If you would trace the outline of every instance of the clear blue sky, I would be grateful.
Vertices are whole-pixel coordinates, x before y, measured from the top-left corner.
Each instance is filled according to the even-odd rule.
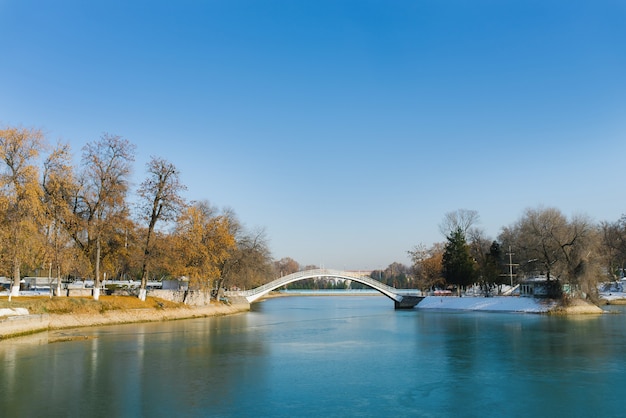
[[[624,183],[626,147],[626,1],[452,1],[343,1],[339,0],[281,1],[58,1],[0,0],[0,124],[41,128],[51,141],[68,141],[79,156],[81,147],[106,132],[121,135],[137,145],[136,182],[142,181],[150,154],[167,158],[180,168],[189,199],[207,199],[217,207],[231,206],[248,227],[265,227],[274,258],[291,257],[300,263],[343,269],[380,269],[395,261],[408,264],[407,249],[444,240],[437,229],[445,213],[463,208],[478,210],[485,232],[494,239],[503,227],[516,221],[526,207],[555,206],[568,215],[584,213],[596,220],[617,220],[626,210]]]

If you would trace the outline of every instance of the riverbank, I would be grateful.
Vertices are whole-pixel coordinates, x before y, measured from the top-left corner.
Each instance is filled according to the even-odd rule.
[[[570,315],[593,314],[601,314],[606,312],[601,308],[587,301],[579,299],[572,299],[567,307],[554,300],[513,296],[482,297],[478,296],[460,297],[454,296],[427,296],[413,308],[418,309],[473,311],[526,313]],[[266,298],[273,297],[310,296],[382,296],[379,292],[373,291],[366,293],[359,293],[323,292],[317,291],[303,292],[299,291],[287,292],[282,291],[269,294]]]
[[[192,306],[174,303],[150,297],[144,304],[134,297],[102,297],[100,302],[87,298],[17,298],[9,303],[5,298],[0,299],[0,340],[18,336],[53,330],[119,324],[146,322],[154,322],[205,317],[228,315],[249,311],[251,306],[242,299],[231,304],[215,303],[204,306]],[[578,299],[572,300],[568,306],[563,306],[551,300],[517,297],[475,297],[427,296],[414,308],[421,310],[449,310],[573,315],[588,314],[603,314],[604,310],[586,301]],[[268,294],[265,298],[292,296],[281,292]]]
[[[608,305],[626,305],[626,292],[614,291],[609,292],[600,292],[600,298]]]
[[[225,304],[216,302],[205,306],[191,306],[169,302],[151,298],[139,308],[123,308],[126,301],[128,306],[137,306],[137,298],[127,297],[129,299],[118,303],[114,309],[104,309],[111,306],[106,299],[102,302],[90,300],[78,300],[78,305],[85,304],[87,308],[77,308],[73,311],[62,312],[63,308],[54,309],[46,308],[45,300],[34,301],[22,299],[10,303],[11,308],[6,307],[9,302],[0,299],[0,307],[5,314],[0,320],[0,340],[23,335],[54,330],[106,325],[146,322],[154,322],[205,317],[228,315],[249,311],[250,305],[246,303]],[[71,302],[76,305],[76,300],[60,298],[56,302],[60,304]],[[18,305],[31,306],[28,314],[24,314],[25,307],[12,307]],[[8,309],[15,311],[19,310],[20,314],[10,315]]]
[[[194,318],[226,315],[248,311],[249,305],[238,304],[236,305],[228,305],[221,303],[213,303],[207,306],[196,307],[188,306],[175,308],[155,309],[137,309],[122,311],[111,311],[100,314],[81,314],[77,315],[59,314],[49,314],[50,321],[49,326],[51,330],[82,327],[129,323],[144,322],[154,322]]]
[[[603,314],[605,311],[589,302],[579,299],[573,299],[568,306],[564,306],[553,300],[511,296],[479,297],[427,296],[415,307],[419,309],[451,310],[472,311],[502,312],[525,313],[550,314]]]

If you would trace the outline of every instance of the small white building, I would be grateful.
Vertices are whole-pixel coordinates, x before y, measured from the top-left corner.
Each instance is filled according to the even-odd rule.
[[[163,280],[162,283],[162,287],[160,287],[164,290],[188,290],[189,285],[189,281],[187,277],[183,276],[179,278],[172,280]]]
[[[525,297],[546,298],[550,296],[550,284],[546,277],[537,277],[533,278],[525,279],[520,282],[519,292],[521,297]]]
[[[57,283],[57,278],[51,277],[52,278],[44,277],[25,277],[22,281],[25,285],[25,290],[47,290],[49,291],[51,287],[56,287]]]

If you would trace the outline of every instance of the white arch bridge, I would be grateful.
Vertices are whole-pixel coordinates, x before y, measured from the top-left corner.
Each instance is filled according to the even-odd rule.
[[[329,277],[350,280],[361,283],[381,293],[394,301],[395,309],[410,309],[417,305],[424,297],[417,294],[418,290],[413,294],[402,292],[395,288],[382,283],[366,275],[344,271],[328,269],[313,269],[294,273],[280,278],[251,290],[235,292],[227,292],[245,297],[248,302],[252,303],[274,290],[293,282],[310,278],[323,277]]]

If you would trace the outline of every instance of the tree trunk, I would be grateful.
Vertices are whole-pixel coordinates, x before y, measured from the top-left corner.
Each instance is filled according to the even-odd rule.
[[[49,292],[50,299],[52,299],[54,291],[53,289],[52,282],[52,274],[51,276],[52,268],[52,264],[53,263],[49,262],[48,277],[48,283],[50,294]]]
[[[139,296],[138,296],[140,300],[144,301],[146,300],[147,288],[147,269],[146,256],[144,256],[144,260],[142,268],[141,282],[139,292]]]
[[[57,279],[56,296],[61,296],[61,280],[60,271],[60,267],[57,263],[57,271],[56,275]]]
[[[100,275],[100,254],[101,250],[100,241],[100,236],[98,235],[96,239],[96,251],[95,270],[94,287],[93,292],[93,296],[94,300],[99,300],[100,292],[100,283],[99,279]]]
[[[19,260],[17,256],[14,256],[13,265],[13,274],[10,293],[8,299],[10,303],[12,296],[19,296],[20,284],[20,271]]]
[[[146,301],[147,285],[147,277],[148,279],[147,268],[148,258],[150,253],[149,248],[152,231],[156,222],[156,218],[154,213],[148,229],[142,265],[141,277],[141,281],[139,295],[139,300]]]

